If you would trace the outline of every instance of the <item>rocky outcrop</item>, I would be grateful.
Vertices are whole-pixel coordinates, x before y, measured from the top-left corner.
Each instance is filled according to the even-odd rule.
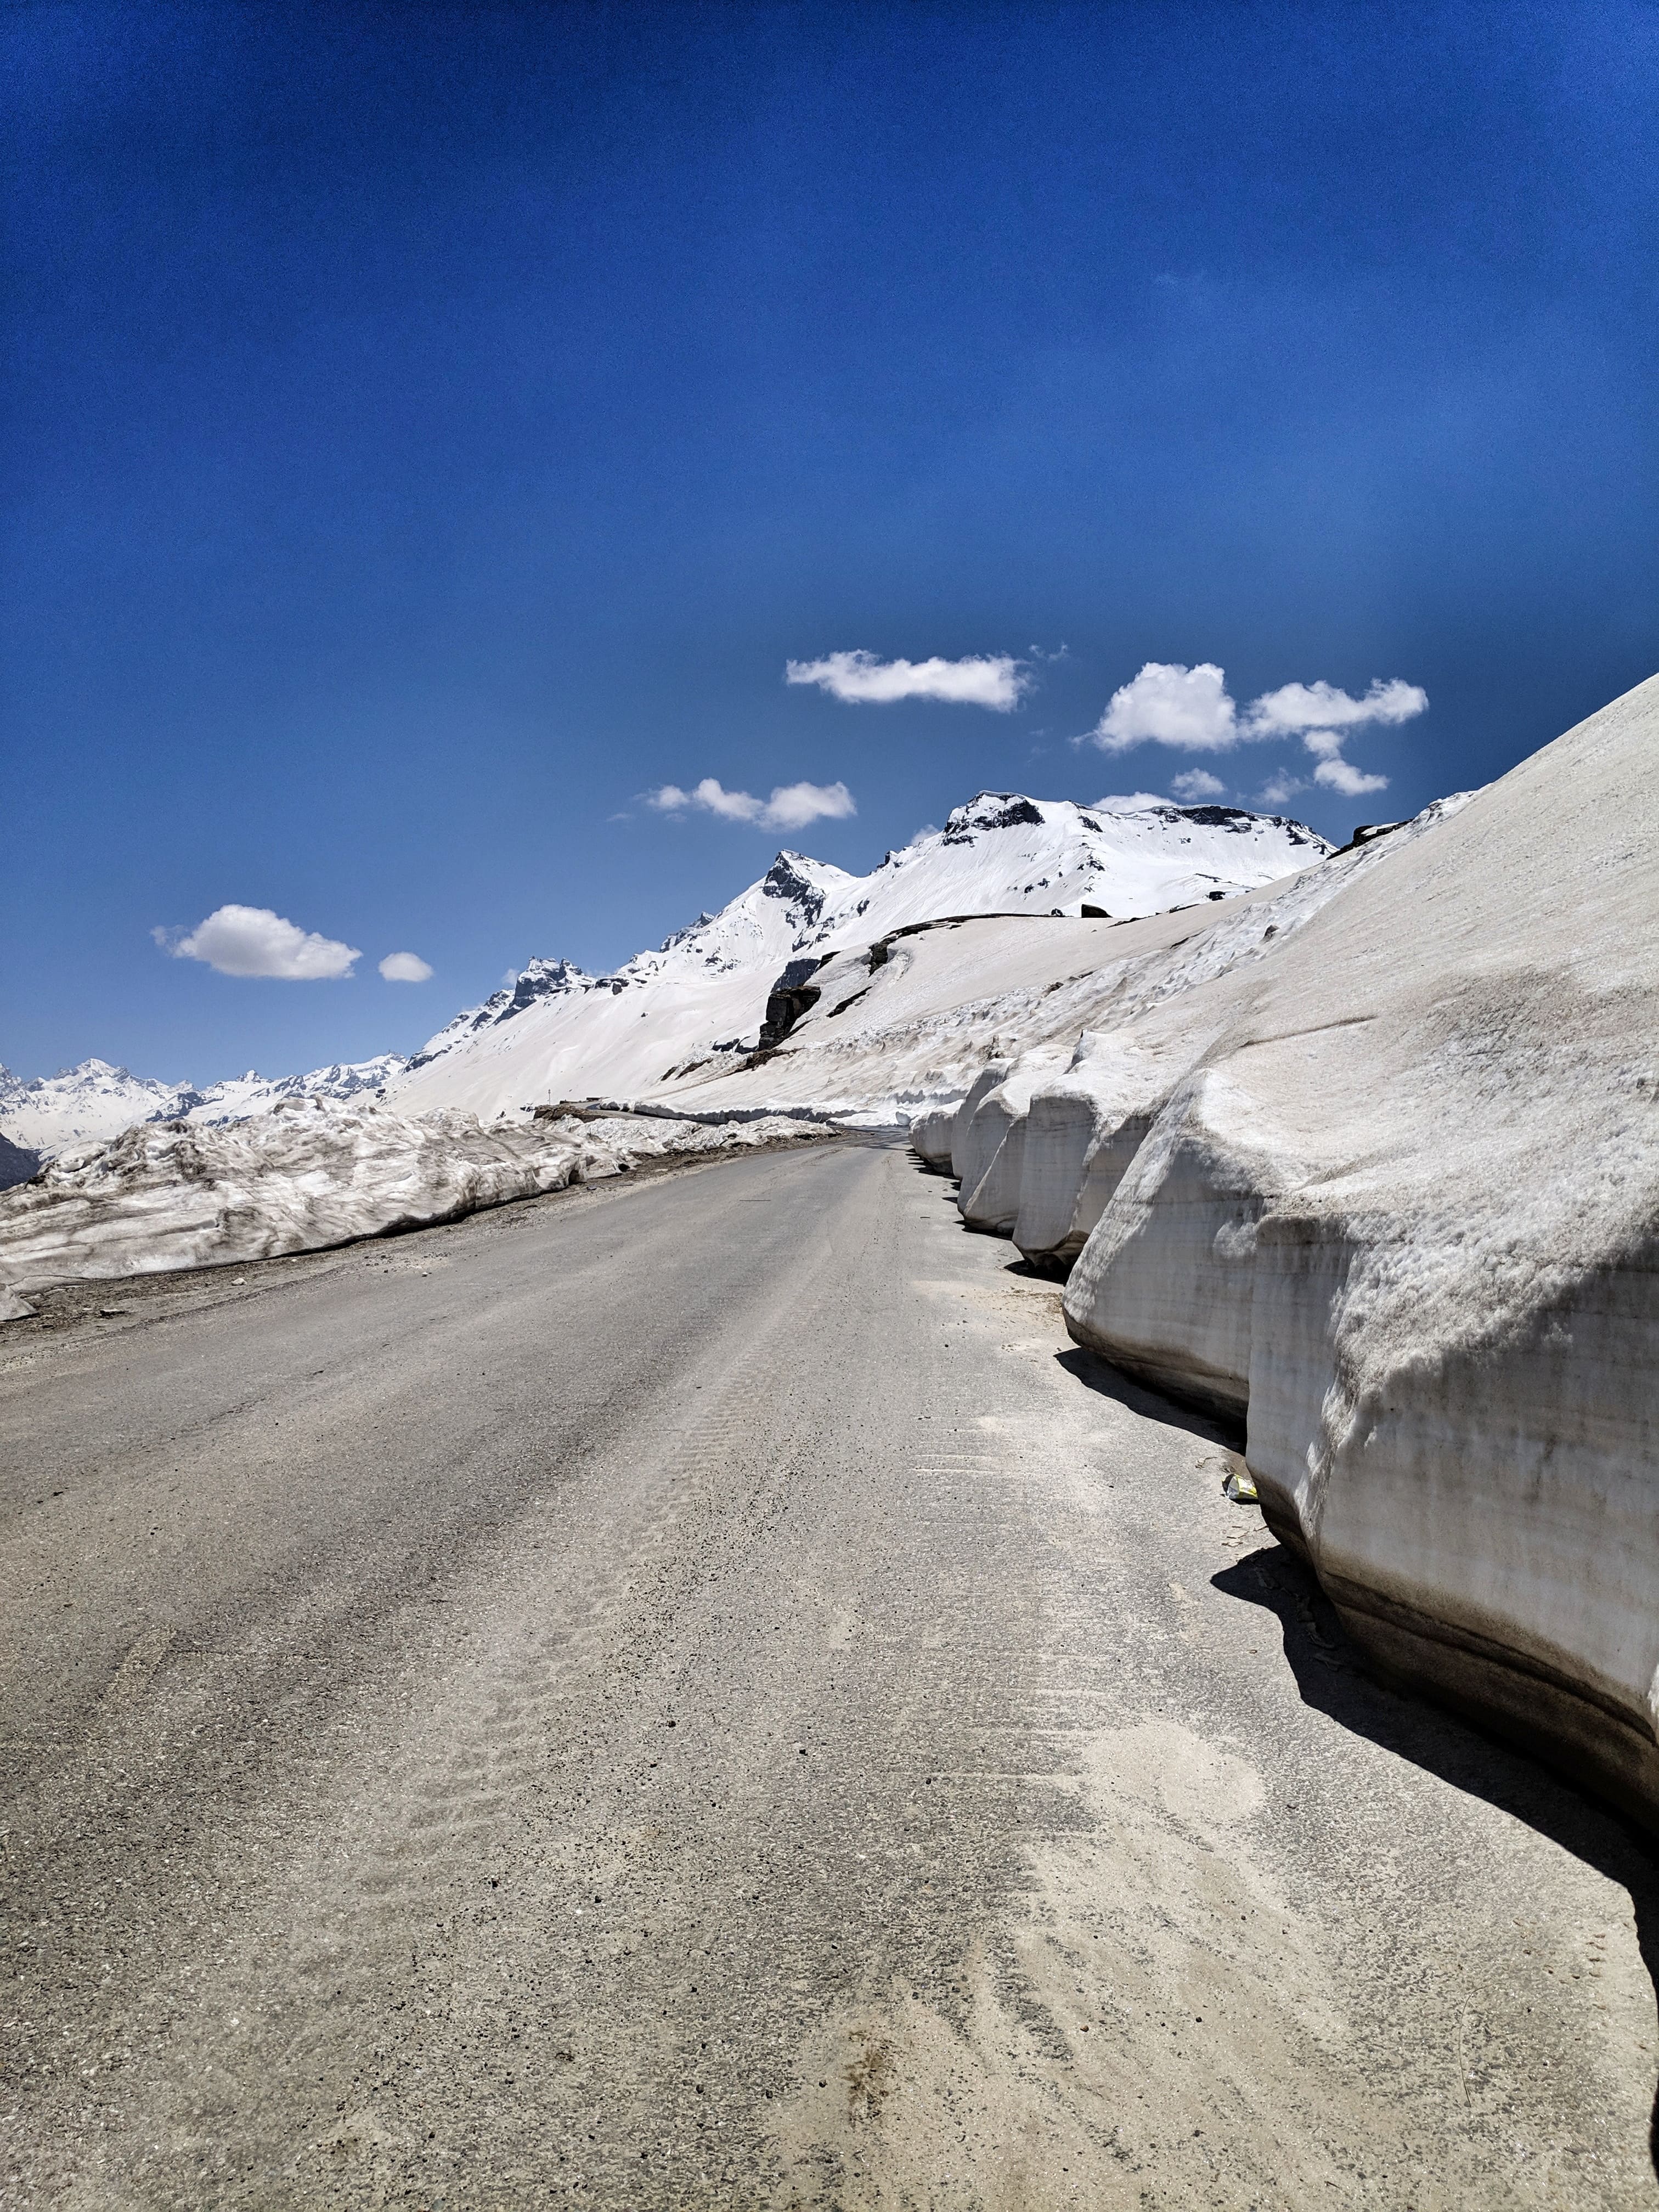
[[[40,1169],[42,1156],[37,1152],[16,1145],[0,1135],[0,1189],[6,1189],[27,1182]]]
[[[818,1002],[822,992],[809,981],[824,963],[819,957],[807,957],[790,961],[773,984],[768,996],[765,1016],[759,1030],[759,1050],[769,1050],[781,1042],[801,1016]]]

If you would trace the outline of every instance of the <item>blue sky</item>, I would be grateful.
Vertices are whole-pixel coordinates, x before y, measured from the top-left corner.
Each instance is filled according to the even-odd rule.
[[[5,771],[1,1059],[28,1075],[94,1054],[168,1078],[288,1069],[410,1046],[536,951],[608,966],[751,880],[781,842],[860,871],[982,785],[1088,799],[1201,770],[1248,804],[1278,775],[1304,784],[1284,805],[1334,836],[1497,774],[1659,665],[1659,9],[1650,7],[1015,6],[178,8],[17,7],[4,19]],[[1300,729],[1210,749],[1078,744],[1146,664],[1223,669],[1235,736],[1286,684],[1420,686],[1426,711],[1353,726],[1341,757],[1388,788],[1355,797],[1322,783]],[[848,703],[784,667],[842,653],[1018,660],[1018,703]],[[237,978],[164,949],[227,903],[266,909],[363,954],[349,980]],[[787,831],[645,799],[712,776],[728,792],[845,784],[857,811]],[[434,969],[428,982],[385,982],[377,962],[407,950]]]

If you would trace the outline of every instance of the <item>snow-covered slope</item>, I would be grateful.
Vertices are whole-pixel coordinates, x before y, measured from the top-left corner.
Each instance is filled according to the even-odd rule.
[[[1116,811],[984,793],[862,878],[787,852],[732,903],[604,978],[587,975],[563,963],[533,962],[514,987],[455,1018],[388,1088],[404,1111],[455,1105],[486,1115],[568,1097],[678,1098],[683,1087],[734,1070],[757,1045],[769,991],[784,972],[802,983],[831,955],[945,916],[1004,914],[1078,917],[1084,906],[1125,917],[1230,897],[1306,866],[1331,850],[1312,830],[1285,817],[1159,805]]]
[[[707,915],[608,976],[592,977],[563,962],[533,962],[514,988],[459,1016],[429,1042],[390,1091],[400,1110],[415,1113],[455,1106],[490,1119],[501,1111],[572,1097],[633,1096],[656,1091],[684,1062],[724,1054],[730,1065],[757,1042],[769,986],[799,945],[819,927],[830,901],[855,880],[839,869],[785,853],[760,879],[714,917]]]
[[[1257,957],[1264,947],[1315,914],[1356,872],[1377,865],[1384,843],[1322,859],[1292,878],[1224,901],[1123,922],[1065,916],[990,916],[933,924],[835,956],[811,977],[820,994],[775,1052],[738,1071],[714,1067],[672,1087],[679,1109],[723,1116],[743,1112],[811,1111],[855,1123],[896,1125],[960,1101],[988,1063],[1038,1049],[1068,1057],[1081,1031],[1124,1018],[1127,1009],[1184,993],[1200,981]]]

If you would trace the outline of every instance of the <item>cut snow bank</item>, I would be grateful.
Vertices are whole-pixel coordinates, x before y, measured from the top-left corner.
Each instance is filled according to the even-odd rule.
[[[0,1285],[15,1293],[69,1279],[116,1277],[268,1258],[460,1218],[475,1211],[628,1171],[652,1159],[716,1154],[802,1135],[800,1123],[758,1121],[725,1126],[617,1119],[483,1127],[469,1114],[446,1111],[413,1118],[378,1108],[299,1100],[231,1126],[140,1125],[109,1143],[64,1153],[29,1184],[0,1194]]]
[[[1532,1743],[1659,1823],[1659,678],[1595,715],[1489,788],[1340,857],[1279,895],[1125,972],[1065,1072],[1030,1081],[1019,1060],[957,1114],[958,1159],[1019,1143],[1014,1234],[1029,1255],[1071,1271],[1065,1306],[1073,1335],[1130,1371],[1246,1421],[1246,1453],[1270,1526],[1309,1558],[1354,1638],[1385,1670],[1444,1695]],[[963,1210],[989,1227],[1007,1219],[1006,1187],[987,1205],[963,1182]]]

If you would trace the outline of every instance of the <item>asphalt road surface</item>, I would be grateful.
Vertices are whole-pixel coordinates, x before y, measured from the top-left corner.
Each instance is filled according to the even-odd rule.
[[[1054,1286],[1020,1273],[1011,1246],[962,1230],[947,1187],[895,1149],[830,1144],[559,1198],[349,1252],[61,1300],[0,1336],[4,1896],[0,2202],[22,2207],[966,2207],[1644,2206],[1659,2203],[1648,2146],[1656,2069],[1653,1865],[1616,1820],[1457,1722],[1370,1681],[1305,1577],[1223,1492],[1226,1438],[1070,1349]]]

